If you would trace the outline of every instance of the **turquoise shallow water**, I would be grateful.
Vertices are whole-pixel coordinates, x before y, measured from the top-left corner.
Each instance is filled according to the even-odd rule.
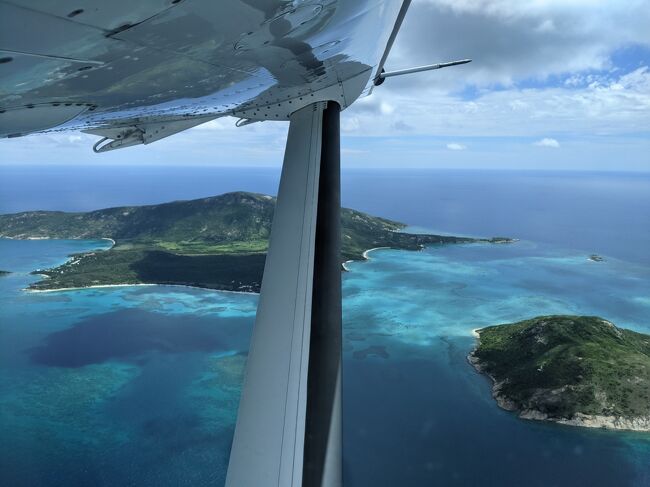
[[[256,295],[214,292],[188,288],[159,286],[134,286],[49,293],[28,293],[20,290],[34,278],[27,271],[60,263],[67,254],[107,245],[103,242],[61,241],[13,241],[0,239],[0,268],[15,272],[0,280],[0,458],[1,485],[21,486],[34,485],[219,485],[223,483],[239,395],[242,373],[257,302]]]
[[[467,364],[465,357],[473,345],[472,328],[550,313],[598,314],[622,326],[650,332],[650,269],[612,258],[600,263],[590,262],[585,254],[527,242],[510,245],[471,245],[432,247],[420,252],[381,250],[370,253],[371,261],[350,264],[344,279],[344,462],[346,486],[445,485],[650,486],[650,435],[590,430],[520,420],[496,407],[490,395],[490,384]],[[0,471],[4,485],[219,485],[223,483],[247,348],[257,300],[256,296],[177,287],[149,286],[92,289],[52,293],[27,293],[20,290],[35,277],[26,272],[61,262],[70,253],[105,246],[105,242],[0,240],[0,267],[15,273],[0,279]]]
[[[351,272],[346,276],[344,316],[347,348],[344,380],[346,485],[417,485],[638,486],[650,486],[650,435],[590,430],[520,420],[497,407],[491,397],[489,381],[469,367],[465,358],[475,343],[470,331],[478,327],[556,313],[596,314],[621,325],[650,333],[648,269],[613,259],[594,264],[583,254],[520,242],[513,245],[471,245],[436,247],[415,253],[380,249],[370,254],[371,262],[350,264]],[[361,359],[363,350],[378,351]]]

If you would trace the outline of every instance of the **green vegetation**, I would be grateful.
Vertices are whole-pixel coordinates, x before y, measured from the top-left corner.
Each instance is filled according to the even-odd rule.
[[[253,193],[235,192],[208,198],[145,206],[112,208],[83,213],[36,211],[0,216],[0,237],[17,238],[99,239],[110,238],[116,242],[109,251],[98,251],[75,255],[65,264],[54,269],[34,271],[48,278],[32,285],[32,289],[55,289],[96,285],[150,283],[191,285],[219,289],[258,292],[260,284],[276,198]],[[361,260],[366,249],[377,247],[417,250],[428,244],[465,243],[479,241],[470,238],[402,233],[405,224],[371,216],[351,209],[342,209],[342,260]],[[509,239],[479,240],[497,243]]]
[[[478,369],[490,375],[495,381],[494,394],[502,407],[522,412],[523,417],[556,420],[591,417],[641,418],[648,426],[650,415],[650,335],[619,328],[602,318],[582,316],[543,316],[516,323],[489,327],[479,330],[480,343],[469,359]]]
[[[245,255],[241,254],[186,255],[154,250],[121,250],[117,247],[110,250],[73,255],[73,259],[54,269],[34,271],[34,274],[45,275],[46,279],[31,285],[31,289],[40,290],[83,287],[99,285],[134,284],[147,283],[180,285],[246,292],[259,292],[265,257],[263,253]]]

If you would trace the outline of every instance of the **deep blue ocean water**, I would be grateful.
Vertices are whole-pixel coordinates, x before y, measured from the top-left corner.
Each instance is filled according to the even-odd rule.
[[[596,314],[621,325],[650,333],[650,175],[635,174],[442,171],[345,171],[343,178],[344,205],[451,234],[516,236],[522,241],[511,245],[433,246],[421,252],[376,250],[369,261],[350,264],[344,279],[344,462],[346,486],[444,485],[473,486],[650,486],[650,434],[590,430],[521,420],[497,407],[490,396],[490,384],[467,364],[466,356],[473,346],[472,328],[553,313]],[[34,278],[28,271],[61,263],[69,253],[107,246],[106,241],[0,241],[0,268],[14,273],[0,279],[0,474],[2,485],[220,485],[224,478],[246,352],[257,296],[164,286],[134,286],[49,293],[27,293],[21,290]],[[237,189],[273,193],[277,190],[278,171],[266,169],[150,168],[4,168],[0,168],[0,212],[40,209],[85,210],[117,205],[150,203],[212,195]],[[605,262],[595,264],[586,257],[595,252],[605,256]]]

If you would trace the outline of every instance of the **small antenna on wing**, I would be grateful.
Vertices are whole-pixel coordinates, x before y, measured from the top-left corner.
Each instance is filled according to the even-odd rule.
[[[385,80],[385,78],[426,71],[433,70],[470,63],[472,59],[464,59],[449,62],[426,65],[406,69],[387,72],[383,71],[375,78],[374,82],[375,86],[381,85]]]

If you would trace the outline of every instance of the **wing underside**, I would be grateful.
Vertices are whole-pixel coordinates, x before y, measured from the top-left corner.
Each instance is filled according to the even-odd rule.
[[[80,129],[115,140],[112,136],[131,137],[131,143],[147,143],[217,117],[233,115],[247,122],[262,120],[288,120],[291,113],[315,101],[336,99],[343,109],[369,88],[377,62],[401,3],[387,0],[322,0],[316,1],[256,0],[145,0],[62,1],[20,0],[0,3],[0,136],[18,136],[40,131]]]

